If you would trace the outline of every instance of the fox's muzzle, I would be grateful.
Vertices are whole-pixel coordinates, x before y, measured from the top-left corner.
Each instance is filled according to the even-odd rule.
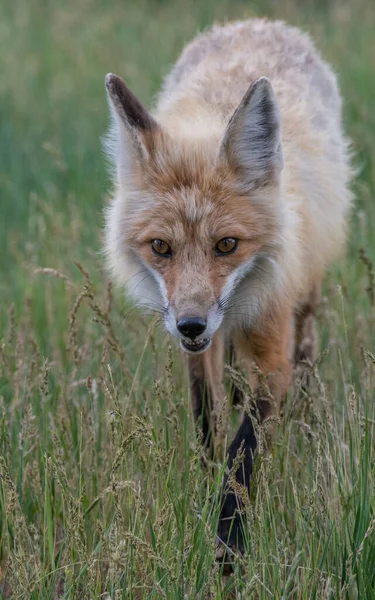
[[[179,332],[184,336],[193,340],[199,336],[203,334],[206,329],[207,325],[207,320],[200,317],[193,317],[188,316],[178,319],[176,324]]]

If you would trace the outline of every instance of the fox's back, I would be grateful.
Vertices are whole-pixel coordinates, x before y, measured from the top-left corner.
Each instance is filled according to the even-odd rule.
[[[264,19],[254,19],[249,21],[231,23],[224,26],[216,26],[199,36],[188,45],[166,80],[163,91],[159,99],[159,111],[170,110],[179,99],[186,95],[202,100],[221,112],[224,116],[232,114],[252,81],[261,76],[267,76],[271,81],[282,109],[284,103],[298,102],[301,106],[305,103],[318,115],[320,108],[325,115],[328,110],[332,118],[337,120],[341,109],[341,101],[335,77],[330,68],[321,58],[309,37],[294,27],[289,26],[280,21],[268,21]]]

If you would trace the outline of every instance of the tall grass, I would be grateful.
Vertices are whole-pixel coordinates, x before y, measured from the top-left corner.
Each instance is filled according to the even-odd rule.
[[[371,0],[325,4],[317,0],[270,2],[196,0],[188,4],[166,0],[103,4],[98,0],[16,3],[6,0],[0,22],[0,164],[1,215],[0,224],[0,597],[41,599],[148,598],[274,598],[283,599],[330,598],[350,600],[375,598],[374,328],[375,188],[374,44],[375,8]],[[262,14],[307,26],[338,73],[345,102],[345,120],[360,170],[355,184],[356,201],[347,256],[327,274],[319,321],[321,352],[318,363],[310,369],[311,390],[297,384],[284,405],[272,454],[260,456],[256,466],[254,493],[245,515],[248,533],[246,557],[236,559],[233,577],[223,578],[214,560],[218,501],[223,464],[206,471],[202,466],[202,450],[193,426],[185,368],[180,355],[158,323],[146,319],[107,284],[100,254],[101,211],[109,187],[99,140],[108,122],[102,78],[109,70],[123,75],[139,97],[150,103],[170,65],[195,32],[215,19],[245,17]],[[239,416],[234,410],[229,437]]]

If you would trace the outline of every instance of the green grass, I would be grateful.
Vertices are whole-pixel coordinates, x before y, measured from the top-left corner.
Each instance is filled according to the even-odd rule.
[[[225,598],[236,592],[244,598],[277,599],[333,598],[365,600],[375,598],[375,469],[374,452],[375,312],[370,266],[375,260],[375,88],[373,84],[375,9],[372,0],[333,2],[284,0],[280,1],[170,0],[104,3],[99,0],[32,2],[3,0],[0,23],[0,339],[0,598],[47,599]],[[347,256],[327,274],[319,322],[322,357],[314,374],[310,395],[289,394],[271,455],[259,459],[255,477],[257,485],[248,514],[248,555],[237,563],[233,577],[225,581],[213,563],[221,466],[212,475],[201,468],[201,448],[194,432],[186,374],[164,333],[107,288],[100,251],[102,212],[109,186],[100,141],[108,123],[103,79],[108,70],[123,75],[134,92],[149,104],[173,61],[189,38],[216,19],[254,16],[279,17],[308,29],[338,74],[344,98],[346,129],[351,137],[359,173],[355,183],[356,202]],[[53,268],[68,279],[38,272],[39,268]],[[367,267],[359,256],[362,247],[371,261]],[[92,283],[75,262],[89,272]]]

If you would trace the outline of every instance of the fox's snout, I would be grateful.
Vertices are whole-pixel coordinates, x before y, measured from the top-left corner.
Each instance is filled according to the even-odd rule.
[[[199,317],[190,316],[186,316],[178,319],[176,325],[179,332],[184,336],[191,339],[194,339],[201,335],[205,332],[207,325],[207,319]]]
[[[223,317],[222,313],[217,302],[204,303],[198,308],[194,302],[187,303],[186,298],[182,306],[178,303],[170,302],[167,309],[165,319],[165,324],[168,331],[175,337],[179,339],[181,348],[188,353],[199,353],[203,352],[209,348],[211,344],[213,336],[221,325]]]

